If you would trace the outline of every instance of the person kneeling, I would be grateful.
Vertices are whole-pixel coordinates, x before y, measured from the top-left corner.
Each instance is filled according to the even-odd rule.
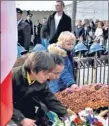
[[[45,115],[48,111],[52,111],[56,113],[60,117],[66,116],[68,115],[67,110],[56,98],[54,94],[49,90],[48,85],[45,81],[49,79],[49,75],[55,65],[53,59],[49,53],[45,52],[34,52],[30,54],[22,66],[17,67],[13,68],[12,72],[12,76],[13,94],[13,106],[14,108],[12,120],[19,125],[26,126],[34,126],[38,125],[43,126],[42,122],[43,123],[45,123],[44,119]]]

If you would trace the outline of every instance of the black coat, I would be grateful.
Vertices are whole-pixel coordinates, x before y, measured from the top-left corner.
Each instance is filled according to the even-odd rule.
[[[61,32],[66,31],[71,31],[71,18],[68,16],[63,12],[63,15],[59,23],[57,30],[55,30],[55,22],[54,17],[56,13],[55,11],[53,14],[49,16],[47,23],[47,29],[49,37],[49,43],[51,44],[52,43],[56,43],[59,36]]]
[[[40,24],[34,25],[34,41],[35,45],[39,43],[40,45],[41,41],[40,35],[42,24],[38,23]]]
[[[47,24],[43,24],[41,28],[41,32],[40,35],[41,39],[47,39],[48,37],[47,28]]]
[[[26,22],[30,25],[31,29],[31,35],[33,35],[33,23],[30,19],[29,21],[27,20],[24,21]]]
[[[40,35],[42,24],[38,23],[40,24],[34,25],[34,35],[36,35],[40,36]],[[37,31],[37,32],[36,33],[36,31]]]
[[[18,44],[19,42],[21,46],[22,46],[27,50],[29,50],[29,48],[31,40],[31,29],[29,24],[22,20],[21,21],[18,25]]]
[[[38,119],[43,117],[44,112],[47,112],[49,110],[56,112],[59,116],[63,116],[67,114],[66,108],[57,100],[55,96],[49,89],[46,83],[45,84],[41,84],[37,82],[36,82],[29,86],[26,76],[26,72],[23,66],[18,67],[14,68],[13,67],[12,73],[13,93],[13,103],[14,109],[13,118],[11,119],[17,123],[21,121],[24,117],[38,120]],[[38,108],[38,111],[36,112],[35,108]]]
[[[108,38],[108,27],[107,29],[103,29],[103,35],[105,40],[109,39]]]

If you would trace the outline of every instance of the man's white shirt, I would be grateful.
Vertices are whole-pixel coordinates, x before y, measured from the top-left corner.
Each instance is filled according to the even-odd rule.
[[[57,30],[59,23],[62,17],[62,14],[60,17],[57,12],[54,17],[55,21],[55,30]]]
[[[18,24],[22,21],[22,17],[18,22],[17,20],[17,25],[20,25]]]

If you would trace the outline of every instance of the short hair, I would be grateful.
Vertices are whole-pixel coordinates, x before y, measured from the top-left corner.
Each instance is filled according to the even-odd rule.
[[[64,65],[64,61],[63,57],[59,55],[56,53],[51,53],[51,57],[52,57],[55,64],[56,65]]]
[[[47,52],[32,52],[28,57],[24,63],[24,66],[25,70],[29,72],[30,74],[32,70],[33,72],[37,73],[41,71],[52,71],[52,70],[55,65],[53,59],[49,53]]]
[[[84,19],[84,22],[88,24],[89,24],[89,19]]]
[[[63,33],[62,31],[58,38],[58,42],[56,42],[62,44],[69,41],[73,41],[75,44],[76,39],[75,35],[72,33],[68,31],[64,31]]]
[[[63,7],[65,7],[65,5],[63,1],[62,0],[58,0],[55,2],[60,2]]]

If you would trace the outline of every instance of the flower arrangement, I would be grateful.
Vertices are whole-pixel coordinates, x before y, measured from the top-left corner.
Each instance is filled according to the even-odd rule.
[[[104,126],[103,122],[98,119],[97,116],[95,116],[92,108],[85,108],[87,109],[80,111],[82,112],[79,112],[78,116],[75,117],[73,121],[75,124],[75,126]]]
[[[104,84],[90,84],[92,85],[87,85],[75,88],[73,86],[64,90],[65,91],[58,92],[56,95],[57,99],[61,101],[61,103],[65,105],[68,108],[75,112],[76,114],[83,110],[87,107],[89,107],[93,109],[94,110],[96,110],[103,107],[107,107],[108,105],[108,85]]]
[[[84,108],[86,109],[81,111],[77,114],[76,114],[72,111],[68,109],[67,112],[68,110],[68,115],[59,118],[57,114],[51,111],[50,110],[47,114],[47,116],[49,120],[49,125],[46,126],[107,126],[107,124],[105,124],[109,121],[104,118],[104,117],[108,112],[108,110],[106,110],[102,112],[98,115],[95,114],[93,110],[94,109],[87,107],[89,108]]]

